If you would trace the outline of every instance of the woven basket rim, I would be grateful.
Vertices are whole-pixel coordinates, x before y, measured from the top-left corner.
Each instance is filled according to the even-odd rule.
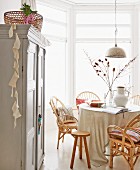
[[[24,22],[24,18],[26,17],[23,11],[8,11],[4,13],[4,22],[7,24],[12,24],[10,23],[19,24],[27,24],[25,23]],[[30,25],[31,24],[35,27],[40,31],[41,31],[43,20],[43,16],[37,13],[31,13],[34,15],[34,19],[35,20],[31,21]],[[29,16],[28,14],[27,18]]]
[[[4,17],[6,14],[13,13],[21,13],[25,15],[23,11],[19,11],[13,10],[15,11],[8,11],[4,13]],[[43,16],[41,14],[37,13],[32,13],[32,14],[41,16],[43,19]]]

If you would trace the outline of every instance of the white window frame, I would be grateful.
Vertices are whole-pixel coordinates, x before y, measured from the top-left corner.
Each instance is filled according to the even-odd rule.
[[[80,12],[99,11],[114,11],[114,5],[87,5],[82,5],[70,4],[57,0],[48,0],[47,2],[44,0],[37,0],[37,1],[46,3],[51,6],[54,7],[62,9],[67,11],[68,16],[67,17],[68,22],[67,27],[68,27],[67,38],[67,60],[66,64],[67,70],[66,76],[67,74],[66,83],[66,98],[68,103],[73,104],[75,103],[75,99],[76,95],[75,90],[76,90],[75,85],[75,79],[76,59],[76,42],[85,41],[85,42],[92,41],[101,41],[98,39],[76,39],[76,14]],[[117,6],[117,12],[122,11],[130,12],[132,16],[131,21],[131,33],[132,55],[131,53],[132,58],[137,55],[139,54],[140,50],[139,44],[140,40],[139,36],[138,38],[139,32],[139,17],[140,5],[126,5],[122,4]],[[133,72],[132,74],[133,78],[132,83],[136,85],[133,89],[133,94],[137,94],[140,93],[140,89],[138,86],[138,81],[140,84],[140,79],[137,73],[139,72],[138,66],[140,66],[140,62],[137,62],[136,67],[134,66]],[[128,43],[130,41],[129,39],[125,39]],[[52,38],[59,38],[57,37],[49,37]],[[125,40],[120,38],[120,41]],[[117,41],[119,42],[119,40],[117,37]],[[111,42],[114,39],[110,39]],[[101,39],[104,41],[106,40]]]

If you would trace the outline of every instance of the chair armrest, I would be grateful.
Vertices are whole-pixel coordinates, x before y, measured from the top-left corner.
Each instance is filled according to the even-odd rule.
[[[121,127],[114,125],[109,125],[107,129],[108,135],[109,133],[112,129],[116,130],[114,129],[121,131],[119,132],[123,133],[123,129]]]

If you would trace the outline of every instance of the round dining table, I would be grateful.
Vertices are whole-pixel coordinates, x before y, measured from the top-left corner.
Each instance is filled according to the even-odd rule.
[[[100,108],[90,107],[88,104],[84,103],[85,104],[80,104],[79,108],[78,123],[78,130],[82,131],[86,131],[90,132],[90,137],[88,137],[87,141],[88,145],[91,164],[97,167],[102,165],[108,162],[106,151],[106,149],[109,143],[109,138],[107,132],[107,127],[110,125],[116,125],[122,127],[123,127],[133,118],[137,115],[140,114],[140,106],[129,106],[127,111],[123,111],[119,113],[118,112],[118,108],[108,107],[104,108]]]

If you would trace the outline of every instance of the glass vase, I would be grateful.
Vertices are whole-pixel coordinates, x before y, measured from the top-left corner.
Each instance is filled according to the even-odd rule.
[[[110,88],[106,94],[104,94],[104,102],[106,106],[112,107],[113,105],[113,92],[111,88]]]
[[[109,90],[108,99],[108,104],[110,108],[113,104],[113,93],[112,89]]]

